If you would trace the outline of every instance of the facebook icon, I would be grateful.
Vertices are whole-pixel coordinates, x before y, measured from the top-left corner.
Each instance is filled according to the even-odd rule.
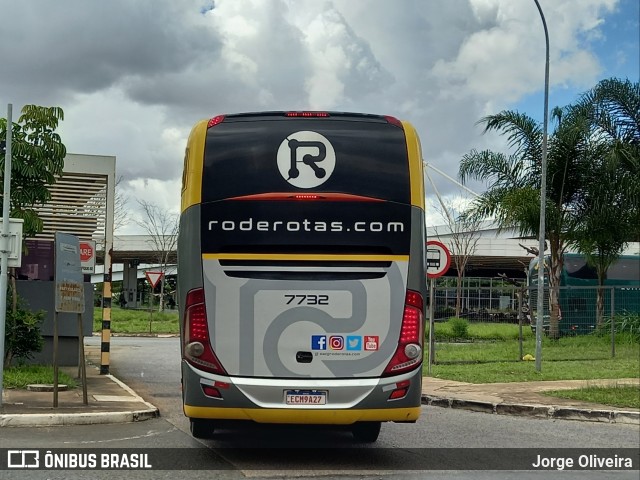
[[[311,340],[311,346],[312,350],[326,350],[327,348],[326,335],[312,335]]]

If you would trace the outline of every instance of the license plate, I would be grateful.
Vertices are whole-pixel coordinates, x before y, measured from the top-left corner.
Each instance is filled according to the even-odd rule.
[[[327,391],[313,390],[287,390],[285,393],[285,403],[288,405],[326,405]]]

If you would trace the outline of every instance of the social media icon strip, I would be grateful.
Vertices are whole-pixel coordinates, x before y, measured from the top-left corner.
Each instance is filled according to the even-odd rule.
[[[329,343],[331,350],[343,350],[344,348],[344,336],[334,335],[329,338]]]
[[[327,336],[325,335],[312,335],[311,340],[311,349],[314,350],[326,350],[327,348]]]
[[[380,344],[379,336],[363,335],[350,335],[346,336],[340,335],[311,335],[311,349],[315,351],[325,351],[329,350],[337,353],[341,351],[355,352],[368,351],[375,351],[379,350]]]
[[[346,339],[346,350],[351,351],[358,351],[362,350],[362,337],[360,336],[347,336]]]

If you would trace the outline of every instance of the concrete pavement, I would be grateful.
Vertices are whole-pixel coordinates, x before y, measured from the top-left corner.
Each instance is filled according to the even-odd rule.
[[[428,377],[423,382],[423,404],[440,407],[457,408],[495,414],[616,423],[640,424],[640,410],[625,409],[551,397],[540,394],[544,390],[572,389],[592,385],[639,384],[640,379],[536,382],[489,384],[473,384]],[[100,375],[95,363],[87,362],[87,383],[88,405],[84,405],[82,387],[69,391],[59,392],[57,409],[53,407],[53,393],[4,389],[0,411],[0,427],[40,426],[135,422],[157,417],[160,413],[155,406],[147,402],[121,381],[110,375]],[[78,368],[72,368],[67,372],[74,377]]]
[[[83,390],[81,386],[76,389],[58,392],[58,407],[53,408],[53,391],[35,392],[24,390],[4,389],[2,403],[0,410],[0,427],[75,425],[112,423],[125,423],[145,420],[159,416],[159,411],[155,406],[147,402],[125,384],[111,375],[100,375],[99,368],[88,362],[86,366],[87,382],[87,406],[83,401]],[[60,368],[74,378],[77,373],[77,367],[67,368]]]
[[[496,414],[525,416],[554,419],[565,419],[614,423],[640,424],[640,409],[621,408],[544,395],[542,392],[556,390],[576,389],[593,386],[640,385],[640,378],[601,380],[575,380],[474,384],[428,377],[423,384],[423,403],[434,406],[456,408]]]

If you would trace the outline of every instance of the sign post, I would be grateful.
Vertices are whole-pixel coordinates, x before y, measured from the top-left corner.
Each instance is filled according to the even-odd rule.
[[[149,325],[149,333],[151,334],[152,329],[153,307],[153,291],[158,283],[163,278],[164,274],[162,271],[158,272],[146,271],[145,275],[147,279],[151,285],[150,310]]]
[[[429,280],[429,296],[430,300],[429,305],[429,344],[428,355],[429,359],[428,366],[428,374],[430,375],[434,361],[435,353],[435,339],[434,334],[435,322],[434,318],[435,288],[435,279],[443,275],[448,271],[451,261],[451,256],[449,250],[442,242],[431,240],[427,242],[427,277]]]
[[[58,312],[77,313],[78,322],[79,364],[83,389],[83,402],[86,406],[88,402],[86,379],[86,372],[84,354],[82,316],[85,308],[83,278],[81,263],[80,244],[77,237],[70,234],[55,232],[55,274],[54,281],[55,301],[53,349],[54,387],[53,406],[58,407]]]
[[[8,250],[9,226],[10,201],[3,201],[2,216],[4,220],[1,226],[0,243],[0,407],[2,407],[3,380],[3,373],[5,350],[6,314],[7,284],[8,286],[8,258],[9,254]],[[8,104],[7,109],[6,139],[4,161],[4,168],[3,191],[4,199],[10,199],[12,158],[12,104]]]

